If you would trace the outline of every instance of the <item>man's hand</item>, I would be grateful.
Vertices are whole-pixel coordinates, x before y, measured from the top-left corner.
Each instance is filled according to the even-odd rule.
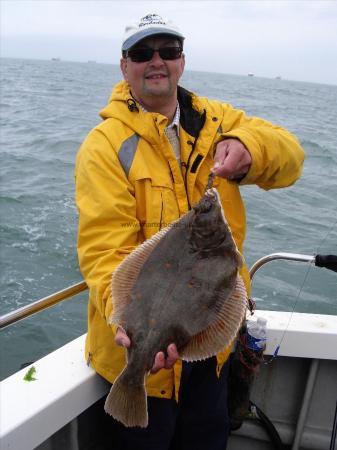
[[[179,356],[177,350],[176,346],[173,342],[167,347],[167,357],[165,358],[164,352],[158,352],[155,357],[155,360],[150,372],[155,373],[159,371],[160,369],[164,368],[168,369],[172,368],[174,364],[177,360]],[[131,343],[130,339],[127,335],[125,331],[120,327],[116,331],[115,341],[117,345],[127,348],[130,347]]]
[[[230,138],[222,141],[217,144],[214,160],[215,162],[212,172],[219,177],[226,178],[229,180],[242,179],[247,173],[251,165],[252,161],[251,155],[247,149],[238,139]]]
[[[118,326],[116,334],[115,339],[116,344],[123,347],[128,348],[130,347],[131,343],[130,339],[127,335],[124,329]]]
[[[150,372],[155,373],[159,371],[159,370],[163,368],[168,369],[172,368],[179,356],[178,353],[176,346],[173,342],[168,346],[167,351],[167,357],[165,358],[164,352],[159,352],[156,354],[154,363],[152,368]]]

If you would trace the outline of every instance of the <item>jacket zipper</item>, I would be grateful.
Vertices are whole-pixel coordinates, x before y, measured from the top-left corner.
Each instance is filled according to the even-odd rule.
[[[187,143],[192,146],[191,150],[188,157],[187,163],[181,163],[182,167],[184,167],[185,168],[184,181],[185,186],[186,194],[188,204],[188,208],[190,211],[191,207],[191,206],[189,198],[187,183],[187,179],[188,171],[190,167],[190,161],[194,151],[199,135],[198,135],[194,141],[195,142],[188,141]]]
[[[206,118],[206,110],[204,109],[202,116],[202,122],[201,127],[197,129],[196,136],[194,140],[194,142],[188,141],[187,142],[188,144],[192,146],[191,151],[188,157],[186,165],[184,165],[185,168],[184,181],[189,211],[191,208],[191,206],[188,192],[187,183],[187,179],[188,171],[190,167],[190,164],[191,158],[195,149],[201,130],[203,129]]]

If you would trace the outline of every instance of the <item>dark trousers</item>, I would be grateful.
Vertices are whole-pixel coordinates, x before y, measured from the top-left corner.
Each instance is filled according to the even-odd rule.
[[[216,357],[205,360],[191,363],[183,363],[183,369],[178,404],[172,399],[163,399],[148,397],[149,424],[147,428],[127,428],[106,414],[100,425],[104,425],[104,430],[100,431],[105,440],[97,448],[109,450],[225,450],[229,432],[229,426],[227,402],[227,391],[228,363],[224,364],[219,379],[216,374]],[[100,405],[103,411],[103,401]]]

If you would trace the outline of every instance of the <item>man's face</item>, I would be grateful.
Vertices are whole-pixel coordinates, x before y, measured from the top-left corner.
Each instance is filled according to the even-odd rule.
[[[151,60],[144,62],[133,62],[129,57],[121,59],[121,69],[125,79],[131,87],[132,92],[136,99],[146,104],[150,99],[152,103],[155,99],[162,100],[176,95],[177,86],[184,69],[185,60],[183,54],[179,59],[171,60],[163,60],[160,56],[158,52],[155,52]],[[142,40],[135,48],[140,48],[149,47],[154,49],[158,49],[164,47],[176,47],[180,46],[179,40],[166,37],[155,37]]]

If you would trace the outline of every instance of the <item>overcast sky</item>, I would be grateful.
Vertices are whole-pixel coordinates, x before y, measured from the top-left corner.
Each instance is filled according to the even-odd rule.
[[[141,1],[39,0],[0,0],[1,14],[1,56],[46,59],[54,57],[74,61],[95,61],[115,64],[119,63],[122,36],[127,23],[150,12],[155,12],[174,21],[186,37],[185,46],[187,69],[237,74],[252,72],[257,76],[273,77],[280,76],[287,79],[337,84],[337,0],[293,0],[191,1]]]

